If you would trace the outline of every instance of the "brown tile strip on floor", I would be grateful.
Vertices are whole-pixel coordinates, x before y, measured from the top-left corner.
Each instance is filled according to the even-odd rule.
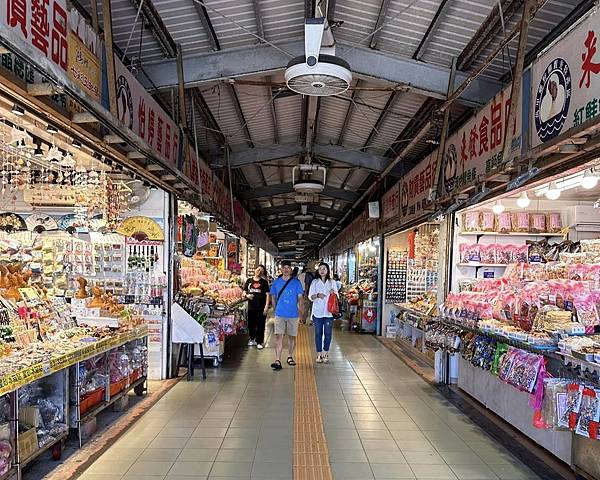
[[[294,432],[293,443],[293,480],[333,480],[320,406],[314,368],[309,339],[309,328],[305,326],[300,326],[297,341],[297,364],[295,372]]]

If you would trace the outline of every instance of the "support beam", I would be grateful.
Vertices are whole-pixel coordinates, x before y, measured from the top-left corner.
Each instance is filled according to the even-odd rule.
[[[295,213],[300,214],[300,205],[294,203],[260,209],[258,216],[263,218],[274,215],[278,215],[288,213]],[[344,214],[341,211],[311,204],[312,205],[308,205],[308,214],[316,214],[332,218],[340,218]]]
[[[320,99],[316,97],[312,96],[308,96],[307,106],[306,125],[306,132],[305,145],[306,151],[308,155],[312,154],[313,143],[316,131],[316,126],[318,107]]]
[[[312,152],[314,156],[329,160],[343,163],[350,166],[359,167],[375,172],[382,172],[389,162],[389,158],[364,152],[352,150],[347,150],[335,145],[326,145],[314,144]],[[302,146],[295,144],[283,144],[269,147],[263,147],[234,152],[230,154],[230,163],[232,168],[239,168],[249,164],[262,163],[303,155],[307,152]],[[225,160],[224,158],[219,158],[218,164],[223,165]]]
[[[27,93],[33,96],[51,96],[60,93],[60,89],[48,81],[47,83],[33,84],[27,84]]]
[[[336,55],[349,62],[355,75],[359,77],[382,79],[395,84],[408,86],[411,91],[441,99],[445,97],[449,69],[432,65],[366,48],[347,45],[342,42],[336,44]],[[286,68],[289,57],[267,45],[257,44],[247,47],[189,57],[184,60],[184,72],[187,87],[196,86],[208,82],[251,75],[282,71]],[[469,88],[462,96],[462,101],[469,105],[480,105],[486,102],[502,88],[500,83],[484,78],[477,78],[472,81]],[[159,90],[177,85],[176,60],[168,59],[160,63],[145,66],[145,71]],[[294,55],[302,55],[304,51],[304,41],[297,41],[280,44],[281,48]],[[457,82],[463,83],[468,76],[460,72],[457,76]],[[152,91],[152,85],[146,85]]]
[[[251,138],[251,135],[247,125],[247,122],[244,115],[235,86],[232,84],[228,84],[230,93],[232,100],[234,106],[239,120],[242,126],[242,131],[246,140],[246,142],[250,148],[254,148],[254,144]]]
[[[238,192],[238,198],[241,200],[251,200],[285,194],[295,193],[292,183],[271,185],[242,192]],[[345,190],[329,186],[326,186],[323,191],[318,195],[337,199],[348,202],[353,202],[358,198],[359,194],[349,190]]]
[[[371,49],[375,49],[379,40],[380,35],[383,29],[381,28],[385,21],[387,14],[388,9],[391,2],[390,0],[382,0],[381,6],[377,21],[375,27],[373,35],[371,36],[370,45],[369,45]]]
[[[71,118],[72,122],[76,124],[93,123],[98,121],[96,117],[92,114],[87,112],[76,112],[72,114]]]
[[[504,17],[505,24],[509,22],[512,17],[518,10],[523,3],[523,0],[502,0],[499,6],[496,2],[491,11],[471,40],[463,50],[457,60],[457,69],[460,71],[469,69],[479,57],[480,55],[491,42],[496,39],[497,34],[500,32],[502,27],[500,13],[500,8]],[[459,84],[463,82],[459,77],[458,79]]]
[[[261,222],[261,226],[266,229],[273,228],[279,228],[282,224],[286,225],[291,224],[298,224],[302,221],[295,220],[294,216],[299,214],[298,210],[293,212],[286,212],[285,214],[281,214],[282,217],[274,220]],[[310,220],[303,220],[302,223],[319,226],[325,228],[331,228],[334,222],[335,221],[322,220],[314,218]]]
[[[374,137],[380,129],[383,122],[387,116],[392,106],[396,100],[398,96],[399,92],[395,90],[389,97],[384,108],[381,112],[376,122],[363,146],[362,151],[365,151],[370,144]]]
[[[103,4],[103,13],[104,39],[107,68],[108,89],[109,97],[109,111],[113,116],[118,117],[118,112],[116,94],[116,73],[114,61],[112,25],[112,21],[111,4],[110,0],[102,0]]]
[[[210,133],[214,136],[218,144],[222,146],[226,146],[226,139],[203,96],[197,88],[192,88],[192,98],[196,106],[200,108],[200,112],[206,123]]]
[[[257,33],[258,36],[264,39],[265,37],[264,29],[262,20],[262,16],[260,11],[259,0],[252,0],[252,5],[253,5],[255,21],[256,21]],[[261,43],[263,43],[262,40]]]
[[[206,8],[201,4],[197,2],[192,0],[192,2],[198,14],[201,23],[209,41],[213,50],[216,51],[220,51],[221,49],[219,41],[209,16]]]
[[[271,98],[270,104],[269,105],[271,116],[273,126],[274,138],[274,143],[278,144],[279,142],[278,124],[275,103],[275,99],[273,95],[273,91],[270,86],[266,86],[268,94]],[[272,77],[269,76],[267,79],[269,83],[272,83]]]
[[[173,58],[177,57],[177,46],[164,24],[160,15],[153,4],[151,0],[130,0],[137,11],[141,2],[143,1],[142,8],[142,14],[154,37],[155,37],[163,52],[168,57]]]
[[[447,0],[442,0],[442,1],[438,8],[434,17],[428,27],[419,45],[412,58],[420,62],[427,49],[432,37],[440,22],[445,15],[449,5],[451,1]]]
[[[344,137],[347,130],[347,127],[350,121],[353,110],[356,97],[358,96],[359,88],[361,81],[359,78],[356,83],[355,88],[352,93],[346,114],[340,134],[338,138],[337,145],[341,146],[343,143]],[[340,98],[344,98],[341,95]]]

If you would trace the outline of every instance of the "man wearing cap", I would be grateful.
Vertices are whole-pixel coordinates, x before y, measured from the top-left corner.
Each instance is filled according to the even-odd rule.
[[[274,331],[276,338],[276,360],[271,364],[271,368],[276,371],[282,369],[282,365],[280,360],[283,347],[283,335],[288,334],[288,355],[286,363],[291,366],[297,365],[293,358],[298,328],[298,321],[302,313],[304,289],[303,285],[297,278],[292,276],[292,271],[291,262],[285,260],[280,263],[282,275],[273,282],[270,293],[270,296],[274,309],[275,320]]]

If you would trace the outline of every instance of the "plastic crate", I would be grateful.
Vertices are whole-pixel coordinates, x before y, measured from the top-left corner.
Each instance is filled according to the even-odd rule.
[[[124,390],[129,380],[129,376],[124,378],[114,383],[110,383],[110,396],[111,398],[119,393]]]
[[[105,388],[100,388],[85,394],[81,397],[80,402],[80,415],[83,415],[94,407],[98,405],[103,401],[105,393]]]

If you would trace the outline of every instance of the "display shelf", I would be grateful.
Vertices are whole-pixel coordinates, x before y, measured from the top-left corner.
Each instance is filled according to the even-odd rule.
[[[31,455],[27,458],[23,460],[20,460],[19,464],[19,468],[23,468],[35,460],[39,457],[44,453],[52,449],[56,445],[60,443],[68,437],[68,427],[67,431],[62,434],[53,441],[45,445],[37,450]]]
[[[394,306],[402,310],[417,316],[424,317],[428,319],[428,320],[432,320],[436,318],[426,313],[411,308],[395,302]]]
[[[47,361],[30,366],[17,371],[4,377],[0,378],[0,396],[15,390],[22,386],[50,375],[85,360],[106,352],[128,342],[146,337],[148,333],[146,325],[142,325],[132,332],[128,332],[104,339],[87,346],[76,349],[65,355],[51,358]]]
[[[110,396],[110,400],[102,402],[91,410],[87,412],[80,418],[79,422],[84,423],[88,420],[96,416],[101,412],[124,396],[130,393],[134,389],[139,386],[144,384],[148,378],[146,376],[142,376],[137,380],[120,392],[111,397]]]
[[[528,237],[542,237],[548,238],[557,237],[561,237],[565,236],[561,233],[542,232],[542,233],[516,232],[501,233],[497,232],[481,231],[464,231],[459,233],[460,236],[479,236],[477,237],[486,236],[505,236]]]
[[[478,334],[487,336],[501,342],[520,349],[534,353],[550,357],[556,359],[560,359],[561,356],[558,352],[558,347],[537,347],[529,343],[514,339],[478,328],[469,327],[444,319],[440,319],[440,322],[445,325]]]
[[[4,474],[0,476],[0,480],[9,480],[13,478],[17,478],[18,473],[16,465],[12,465],[10,469]]]
[[[457,266],[460,267],[470,267],[479,268],[483,267],[494,268],[505,268],[509,265],[507,264],[485,264],[473,262],[469,263],[458,263]]]

